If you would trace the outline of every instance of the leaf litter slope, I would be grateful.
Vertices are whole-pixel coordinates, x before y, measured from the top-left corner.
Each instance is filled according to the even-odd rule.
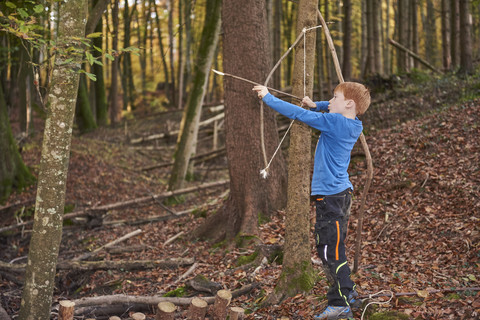
[[[480,286],[480,221],[480,155],[480,101],[472,101],[388,129],[378,130],[367,137],[374,162],[374,179],[367,201],[363,232],[363,246],[359,273],[353,276],[361,294],[371,294],[385,289],[397,292],[418,292],[414,297],[399,297],[383,308],[402,311],[417,319],[475,319],[480,312],[480,297],[476,291],[452,293],[428,293],[429,290]],[[272,292],[282,267],[275,263],[265,265],[254,273],[252,269],[235,269],[238,257],[252,254],[254,247],[230,249],[182,237],[164,247],[163,242],[181,231],[188,233],[204,220],[193,215],[178,219],[141,225],[142,234],[127,241],[124,245],[143,245],[140,251],[118,254],[107,253],[98,256],[107,259],[159,259],[173,257],[194,257],[199,264],[194,273],[185,279],[175,283],[189,266],[171,270],[157,269],[142,271],[101,271],[81,273],[60,271],[57,297],[75,297],[117,293],[140,295],[161,294],[181,286],[196,274],[202,274],[232,290],[250,281],[259,281],[260,287],[249,294],[233,300],[233,304],[253,310],[248,319],[276,319],[283,316],[293,319],[307,319],[324,308],[327,285],[323,277],[311,293],[290,298],[279,306],[261,308],[257,305],[267,293]],[[108,136],[119,132],[106,130],[101,137],[98,132],[74,138],[68,182],[67,203],[85,206],[110,203],[164,191],[169,168],[146,173],[134,169],[167,159],[171,148],[158,152],[127,147]],[[87,230],[65,227],[60,259],[70,259],[135,230],[137,226],[113,224],[106,226],[94,226]],[[366,169],[363,159],[353,158],[350,171],[356,194],[347,242],[349,256],[353,261],[356,220]],[[186,196],[183,203],[171,207],[178,211],[197,204],[200,213],[212,214],[223,202],[218,197],[226,190],[218,189]],[[147,205],[109,212],[105,221],[134,220],[167,213],[158,202]],[[284,212],[275,212],[270,222],[261,225],[261,240],[268,244],[283,244]],[[28,241],[18,235],[9,238],[1,259],[7,261],[26,254]],[[25,149],[26,162],[35,169],[38,162],[40,144]],[[19,286],[2,277],[0,288],[6,292],[20,293]],[[10,202],[34,196],[34,187],[24,194],[11,196]],[[8,302],[11,311],[17,310],[19,301],[12,295]],[[311,257],[315,257],[314,242]],[[313,226],[314,216],[312,208],[311,219]]]

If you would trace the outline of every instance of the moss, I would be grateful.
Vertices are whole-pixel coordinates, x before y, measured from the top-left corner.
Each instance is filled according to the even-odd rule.
[[[181,286],[183,287],[178,287],[177,289],[170,291],[164,294],[163,297],[182,297],[186,294],[186,290],[185,286]]]
[[[276,287],[275,290],[277,294],[281,292],[288,296],[293,296],[301,292],[309,292],[313,287],[320,277],[318,275],[311,266],[310,261],[306,261],[297,266],[284,269],[280,277],[279,282],[283,284]]]
[[[258,241],[258,237],[251,235],[238,234],[235,238],[235,243],[237,248],[244,248],[250,246],[248,245],[254,244],[257,239]]]
[[[206,218],[208,211],[208,210],[202,208],[198,208],[191,212],[195,218]]]
[[[283,264],[283,259],[284,253],[281,247],[279,247],[273,251],[268,258],[268,262],[271,263],[275,262],[280,265]]]
[[[258,213],[258,224],[259,226],[269,222],[271,221],[270,217],[262,212]]]
[[[369,320],[407,320],[411,318],[407,315],[407,314],[395,311],[388,311],[386,312],[380,312],[373,314],[370,318],[369,316]]]
[[[237,266],[241,266],[252,262],[258,257],[258,251],[256,251],[252,254],[247,256],[242,256],[238,258],[236,264]]]

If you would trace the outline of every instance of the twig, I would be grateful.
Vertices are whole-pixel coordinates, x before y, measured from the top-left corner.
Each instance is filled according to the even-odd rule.
[[[198,263],[194,263],[190,268],[175,281],[174,284],[176,284],[193,273],[193,272],[196,268],[198,265]]]
[[[184,234],[184,231],[182,231],[178,233],[172,237],[168,239],[164,242],[163,247],[167,246],[169,244],[174,241],[178,238]]]
[[[101,251],[105,249],[113,246],[132,237],[141,233],[143,231],[140,229],[138,229],[125,235],[100,247],[88,253],[82,255],[73,259],[72,261],[79,261],[84,260],[99,253]]]
[[[427,290],[425,291],[429,294],[440,293],[449,292],[470,291],[480,291],[480,287],[456,287],[458,288],[438,289]],[[414,296],[418,295],[418,292],[401,292],[397,293],[393,292],[394,297],[409,296]],[[371,295],[365,294],[366,295],[361,295],[360,294],[359,299],[365,299],[370,298]],[[390,297],[391,295],[390,294],[378,295],[377,293],[376,297]]]

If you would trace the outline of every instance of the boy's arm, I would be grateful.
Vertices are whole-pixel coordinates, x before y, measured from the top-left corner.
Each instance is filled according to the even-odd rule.
[[[316,112],[311,111],[290,103],[277,98],[269,93],[263,96],[263,101],[270,107],[281,114],[289,118],[294,120],[298,120],[314,128],[325,132],[329,131],[335,127],[333,122],[332,124],[333,118],[327,119],[328,114],[324,113]]]
[[[302,100],[302,106],[307,107],[312,111],[318,111],[316,112],[323,111],[328,111],[328,107],[329,103],[328,101],[320,101],[314,102],[307,96],[305,96]]]

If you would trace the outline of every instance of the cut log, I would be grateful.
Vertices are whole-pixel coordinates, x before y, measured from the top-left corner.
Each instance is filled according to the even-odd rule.
[[[193,298],[189,307],[188,314],[188,319],[193,320],[204,320],[207,311],[208,303],[204,300],[200,298],[196,297],[194,298]]]
[[[243,320],[245,316],[244,309],[240,307],[232,307],[230,310],[229,316],[229,320]]]
[[[67,300],[63,300],[59,302],[59,319],[62,320],[73,320],[74,316],[74,311],[75,303],[71,301]]]
[[[227,313],[227,306],[229,305],[232,298],[232,293],[228,290],[219,290],[216,295],[215,300],[213,307],[213,319],[216,320],[222,320],[226,319]]]
[[[146,319],[146,315],[142,313],[138,312],[133,314],[132,313],[131,318],[133,320],[144,320]]]
[[[169,302],[161,302],[156,306],[158,307],[155,320],[173,320],[175,316],[175,312],[177,308],[173,303]]]
[[[111,320],[121,320],[121,318],[117,316],[112,316],[107,319]]]

